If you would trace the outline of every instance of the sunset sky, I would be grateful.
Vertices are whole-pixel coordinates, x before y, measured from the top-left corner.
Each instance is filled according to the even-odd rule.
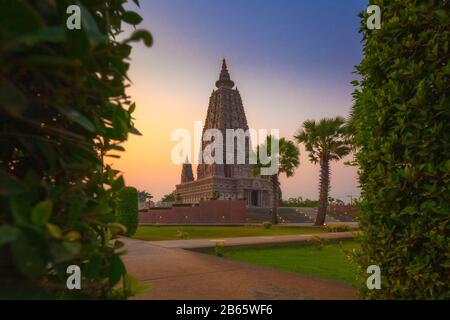
[[[171,149],[177,144],[171,141],[171,133],[178,128],[193,130],[194,121],[204,121],[210,95],[218,78],[222,57],[226,58],[231,76],[241,93],[249,126],[253,128],[280,129],[280,135],[291,139],[306,119],[319,119],[324,117],[347,116],[352,104],[352,86],[349,82],[357,77],[352,73],[362,57],[361,36],[358,32],[359,24],[358,12],[364,10],[367,2],[358,0],[341,1],[271,0],[229,0],[225,1],[203,0],[141,0],[141,8],[128,6],[142,15],[145,21],[138,27],[150,30],[154,37],[154,46],[149,49],[140,44],[134,46],[129,77],[134,81],[128,92],[137,104],[135,125],[144,136],[131,136],[128,142],[124,144],[126,150],[121,159],[114,160],[114,165],[124,173],[127,184],[149,192],[158,200],[164,195],[173,191],[180,178],[181,167],[171,163]],[[309,163],[306,151],[301,147],[301,163],[294,176],[288,179],[282,178],[281,183],[284,198],[300,196],[317,199],[319,167]],[[331,187],[331,196],[348,202],[348,195],[358,195],[356,168],[346,166],[341,162],[332,164]]]

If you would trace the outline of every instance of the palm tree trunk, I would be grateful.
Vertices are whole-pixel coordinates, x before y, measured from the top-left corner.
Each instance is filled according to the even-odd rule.
[[[321,171],[320,174],[319,200],[318,207],[318,213],[316,218],[315,225],[322,225],[324,224],[328,206],[328,197],[330,186],[330,173],[329,160],[327,156],[323,156],[320,160]]]
[[[272,188],[272,223],[274,224],[278,224],[277,212],[278,202],[278,186],[279,188],[278,174],[276,174],[271,176]]]

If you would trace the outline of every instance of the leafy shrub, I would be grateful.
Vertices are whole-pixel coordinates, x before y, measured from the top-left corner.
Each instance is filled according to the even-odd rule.
[[[138,224],[138,192],[136,188],[130,187],[124,187],[120,192],[118,198],[117,212],[117,216],[118,222],[122,224],[127,228],[126,235],[131,236],[135,234]]]
[[[189,237],[189,233],[185,232],[181,230],[177,230],[176,234],[177,238],[182,239],[187,239]]]
[[[290,198],[287,200],[283,200],[282,205],[285,207],[305,207],[316,208],[318,205],[318,201],[316,200],[311,200],[307,198],[304,201],[302,197],[298,197],[296,198]]]
[[[272,223],[269,221],[264,221],[262,224],[262,226],[266,229],[270,229],[272,227]]]
[[[220,192],[216,191],[213,191],[212,193],[211,200],[218,200],[220,197]]]
[[[328,224],[330,225],[326,225],[325,228],[327,232],[345,232],[350,230],[350,228],[348,225],[344,224]]]
[[[365,26],[367,14],[361,13],[361,29],[364,39],[364,57],[357,69],[362,81],[353,81],[357,87],[354,94],[355,102],[350,124],[357,149],[356,161],[359,166],[359,179],[362,190],[359,218],[362,242],[361,251],[356,257],[362,278],[367,278],[366,269],[370,264],[378,265],[381,269],[382,290],[368,290],[362,282],[360,293],[363,298],[386,299],[450,299],[449,281],[450,187],[450,97],[448,89],[450,76],[449,49],[450,28],[449,23],[450,2],[434,0],[426,1],[378,1],[369,3],[380,5],[382,12],[382,22],[380,30],[368,30]]]
[[[67,30],[66,25],[66,8],[73,1],[25,1],[3,0],[0,4],[0,222],[0,290],[8,291],[6,283],[15,288],[24,288],[21,292],[23,299],[31,292],[45,296],[79,298],[123,298],[131,294],[136,284],[127,274],[120,256],[124,244],[115,238],[124,228],[116,222],[116,199],[124,184],[123,177],[103,160],[110,156],[117,157],[112,151],[124,150],[119,144],[127,139],[129,133],[139,133],[133,126],[132,116],[135,106],[125,93],[131,48],[130,42],[143,40],[147,45],[151,45],[151,36],[147,31],[136,30],[131,37],[121,41],[117,40],[124,23],[136,25],[141,19],[138,14],[127,11],[124,7],[125,1],[77,1],[82,13],[81,30]],[[82,290],[66,290],[66,267],[75,264],[82,270]],[[123,288],[115,289],[121,280]]]
[[[320,237],[315,235],[315,236],[310,237],[309,242],[310,244],[314,246],[319,250],[323,249],[323,248],[325,245],[325,239],[324,239]]]
[[[215,255],[221,257],[225,256],[224,255],[225,247],[225,241],[216,241],[215,244]]]

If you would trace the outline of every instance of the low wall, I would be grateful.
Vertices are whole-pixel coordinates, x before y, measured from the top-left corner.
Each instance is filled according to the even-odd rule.
[[[247,222],[245,213],[246,205],[245,201],[241,200],[206,200],[200,202],[198,206],[188,207],[173,207],[170,209],[154,209],[139,213],[139,223],[142,224],[225,224],[238,224]]]

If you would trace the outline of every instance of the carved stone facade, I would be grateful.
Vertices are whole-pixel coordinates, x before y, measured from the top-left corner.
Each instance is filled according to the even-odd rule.
[[[197,167],[197,180],[191,179],[192,169],[191,165],[186,163],[183,166],[180,184],[176,186],[176,191],[181,197],[183,203],[197,203],[201,200],[211,199],[215,194],[219,195],[219,199],[247,199],[247,206],[267,207],[271,205],[271,185],[267,179],[252,176],[251,164],[238,164],[237,157],[237,144],[234,144],[234,161],[226,162],[227,153],[226,129],[241,129],[246,131],[248,127],[247,121],[241,97],[238,88],[234,89],[234,83],[231,79],[224,58],[219,79],[216,83],[217,89],[212,92],[209,102],[203,133],[208,129],[217,129],[221,131],[224,138],[223,145],[223,156],[224,164],[205,164],[204,158]],[[248,135],[245,139],[245,147],[247,151],[252,145]],[[210,141],[202,141],[202,151],[209,145]]]

